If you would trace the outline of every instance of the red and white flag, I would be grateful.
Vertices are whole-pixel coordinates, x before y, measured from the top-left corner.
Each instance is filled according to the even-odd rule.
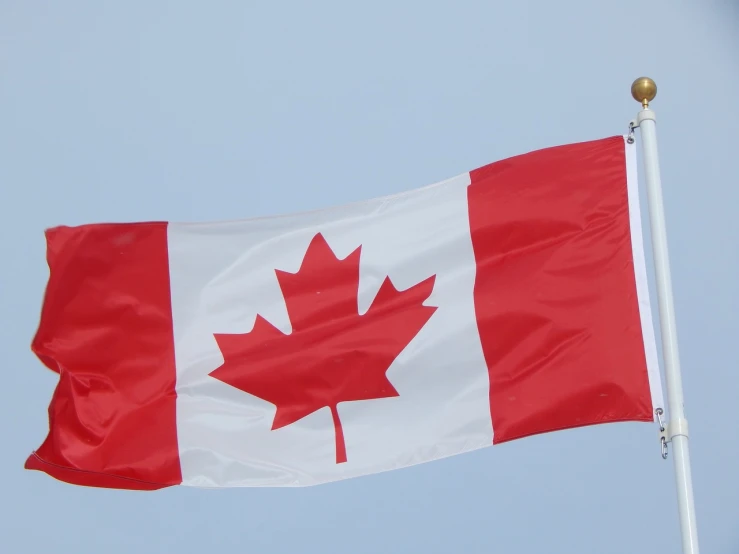
[[[232,222],[193,224],[159,223],[99,224],[47,230],[50,275],[33,352],[60,377],[49,408],[50,431],[45,441],[25,465],[73,484],[134,489],[154,489],[177,484],[209,487],[310,485],[404,467],[535,434],[615,421],[651,421],[662,401],[643,250],[634,147],[619,137],[541,150],[501,161],[428,187],[387,197],[305,213]]]

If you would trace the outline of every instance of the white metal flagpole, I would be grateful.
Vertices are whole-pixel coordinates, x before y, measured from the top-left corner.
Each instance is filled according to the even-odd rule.
[[[639,127],[641,139],[649,208],[658,300],[669,414],[668,424],[662,429],[663,456],[666,456],[666,444],[671,442],[673,451],[683,554],[698,554],[699,550],[693,493],[688,438],[688,425],[684,414],[683,393],[668,250],[657,145],[655,113],[649,107],[649,103],[656,96],[657,88],[653,80],[643,76],[633,82],[631,90],[632,96],[644,107],[631,127]]]

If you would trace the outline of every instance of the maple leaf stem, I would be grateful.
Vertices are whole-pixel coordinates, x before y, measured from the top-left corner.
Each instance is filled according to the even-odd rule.
[[[343,431],[336,404],[335,404],[330,407],[335,429],[336,455],[336,464],[347,462],[347,457],[344,436]]]

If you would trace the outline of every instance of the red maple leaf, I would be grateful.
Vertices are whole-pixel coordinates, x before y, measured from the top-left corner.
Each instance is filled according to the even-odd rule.
[[[277,406],[272,431],[287,426],[324,407],[329,407],[333,417],[336,445],[336,463],[346,462],[347,458],[343,432],[337,409],[337,403],[399,396],[385,374],[390,365],[427,322],[437,308],[421,304],[432,294],[435,275],[403,291],[397,290],[387,276],[365,315],[359,315],[357,301],[361,245],[343,260],[337,258],[321,234],[313,236],[297,274],[275,270],[286,305],[292,328],[291,334],[284,334],[258,314],[252,331],[245,334],[216,334],[215,337],[225,362],[209,375]]]

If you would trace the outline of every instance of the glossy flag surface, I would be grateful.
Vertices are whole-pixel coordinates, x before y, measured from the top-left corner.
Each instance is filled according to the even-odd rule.
[[[546,149],[503,160],[433,185],[388,197],[304,213],[220,223],[121,223],[52,228],[46,234],[50,274],[33,351],[60,378],[49,407],[49,434],[25,465],[72,484],[148,490],[174,485],[213,487],[310,485],[404,467],[540,433],[611,422],[652,421],[662,399],[645,269],[634,148],[621,136]]]

